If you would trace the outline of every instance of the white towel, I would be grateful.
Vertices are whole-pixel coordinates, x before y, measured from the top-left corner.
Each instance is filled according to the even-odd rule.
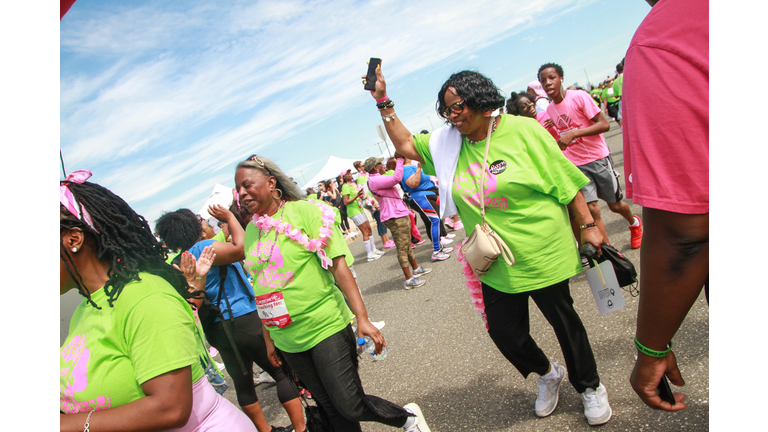
[[[432,157],[438,182],[438,189],[440,200],[440,214],[442,218],[451,217],[457,213],[457,209],[452,197],[451,188],[458,164],[459,155],[463,141],[462,135],[453,125],[447,125],[434,130],[430,136],[429,147],[430,153]],[[501,115],[501,109],[496,109],[491,114],[492,118]]]
[[[461,149],[462,141],[462,135],[456,128],[451,125],[447,125],[434,130],[430,136],[429,147],[430,153],[432,157],[438,182],[438,188],[440,200],[440,213],[441,217],[451,217],[457,213],[457,209],[452,197],[451,188],[458,163],[459,154]]]

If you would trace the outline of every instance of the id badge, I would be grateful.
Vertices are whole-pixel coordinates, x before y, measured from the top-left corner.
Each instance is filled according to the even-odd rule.
[[[293,323],[288,312],[282,292],[277,292],[261,295],[256,297],[257,312],[264,325],[268,327],[274,327],[283,328]]]

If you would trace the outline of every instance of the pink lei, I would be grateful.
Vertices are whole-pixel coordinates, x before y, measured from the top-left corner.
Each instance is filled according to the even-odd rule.
[[[325,270],[332,265],[332,261],[327,257],[323,248],[327,245],[329,240],[333,233],[332,228],[334,223],[335,215],[332,209],[326,204],[314,201],[311,201],[319,207],[322,213],[322,225],[319,231],[320,235],[319,238],[311,239],[298,228],[293,228],[289,223],[279,221],[270,216],[254,214],[252,218],[253,224],[265,234],[269,232],[272,228],[276,229],[277,234],[284,234],[292,240],[307,248],[309,251],[317,254],[321,261],[321,264]]]
[[[477,312],[481,314],[482,319],[488,329],[487,319],[483,297],[481,281],[475,274],[471,267],[466,260],[462,251],[461,248],[466,241],[466,238],[458,247],[457,259],[463,264],[463,272],[466,279],[466,283],[471,295],[473,304]]]

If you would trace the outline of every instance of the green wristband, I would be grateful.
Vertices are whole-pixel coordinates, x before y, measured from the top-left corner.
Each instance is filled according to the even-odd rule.
[[[670,341],[667,349],[663,351],[658,351],[650,349],[642,345],[638,340],[635,335],[634,341],[637,349],[642,353],[649,356],[657,358],[661,358],[667,356],[671,352],[672,348],[672,341]]]

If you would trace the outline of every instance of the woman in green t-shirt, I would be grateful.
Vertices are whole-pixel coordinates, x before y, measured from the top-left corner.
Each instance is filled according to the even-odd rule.
[[[377,353],[386,345],[384,337],[370,321],[357,284],[344,259],[350,252],[336,223],[334,211],[325,203],[306,200],[298,188],[273,161],[255,154],[237,165],[235,182],[241,206],[254,216],[245,233],[245,268],[251,274],[258,313],[264,328],[263,334],[271,361],[276,366],[285,361],[311,393],[328,417],[335,431],[360,431],[360,421],[373,421],[413,431],[429,432],[416,404],[409,404],[404,408],[382,399],[364,393],[358,373],[355,336],[351,327],[352,311],[357,319],[359,337],[370,337],[375,343]]]
[[[473,299],[483,305],[489,335],[503,355],[526,377],[533,371],[539,375],[535,412],[542,417],[550,415],[557,405],[559,389],[565,375],[565,368],[549,360],[529,334],[528,299],[532,298],[554,329],[563,351],[571,384],[581,394],[586,416],[590,424],[603,424],[611,418],[611,411],[604,386],[600,382],[594,357],[584,326],[574,308],[569,289],[569,278],[581,272],[580,259],[570,227],[567,208],[575,215],[581,225],[582,239],[600,249],[603,239],[591,216],[581,189],[589,181],[560,151],[551,135],[532,118],[493,113],[504,105],[504,97],[490,79],[476,72],[464,71],[453,74],[438,92],[437,111],[447,124],[429,134],[413,135],[397,117],[379,66],[376,71],[375,90],[371,91],[382,116],[387,133],[401,155],[420,162],[425,173],[438,176],[442,214],[448,217],[458,212],[464,222],[468,238],[477,224],[487,222],[513,252],[516,262],[511,267],[503,260],[496,261],[480,279],[480,287],[471,287],[481,297]],[[484,193],[485,217],[481,216],[479,193]],[[493,137],[486,153],[486,140],[489,134]]]
[[[165,262],[165,250],[153,235],[145,219],[133,211],[124,200],[101,186],[84,181],[92,174],[88,171],[76,171],[60,182],[60,294],[76,288],[84,298],[73,314],[68,334],[60,352],[60,431],[67,431],[109,431],[126,430],[165,431],[219,430],[252,432],[256,430],[248,418],[214,390],[205,376],[197,355],[202,342],[196,337],[192,310],[186,300],[191,296],[184,275]]]

